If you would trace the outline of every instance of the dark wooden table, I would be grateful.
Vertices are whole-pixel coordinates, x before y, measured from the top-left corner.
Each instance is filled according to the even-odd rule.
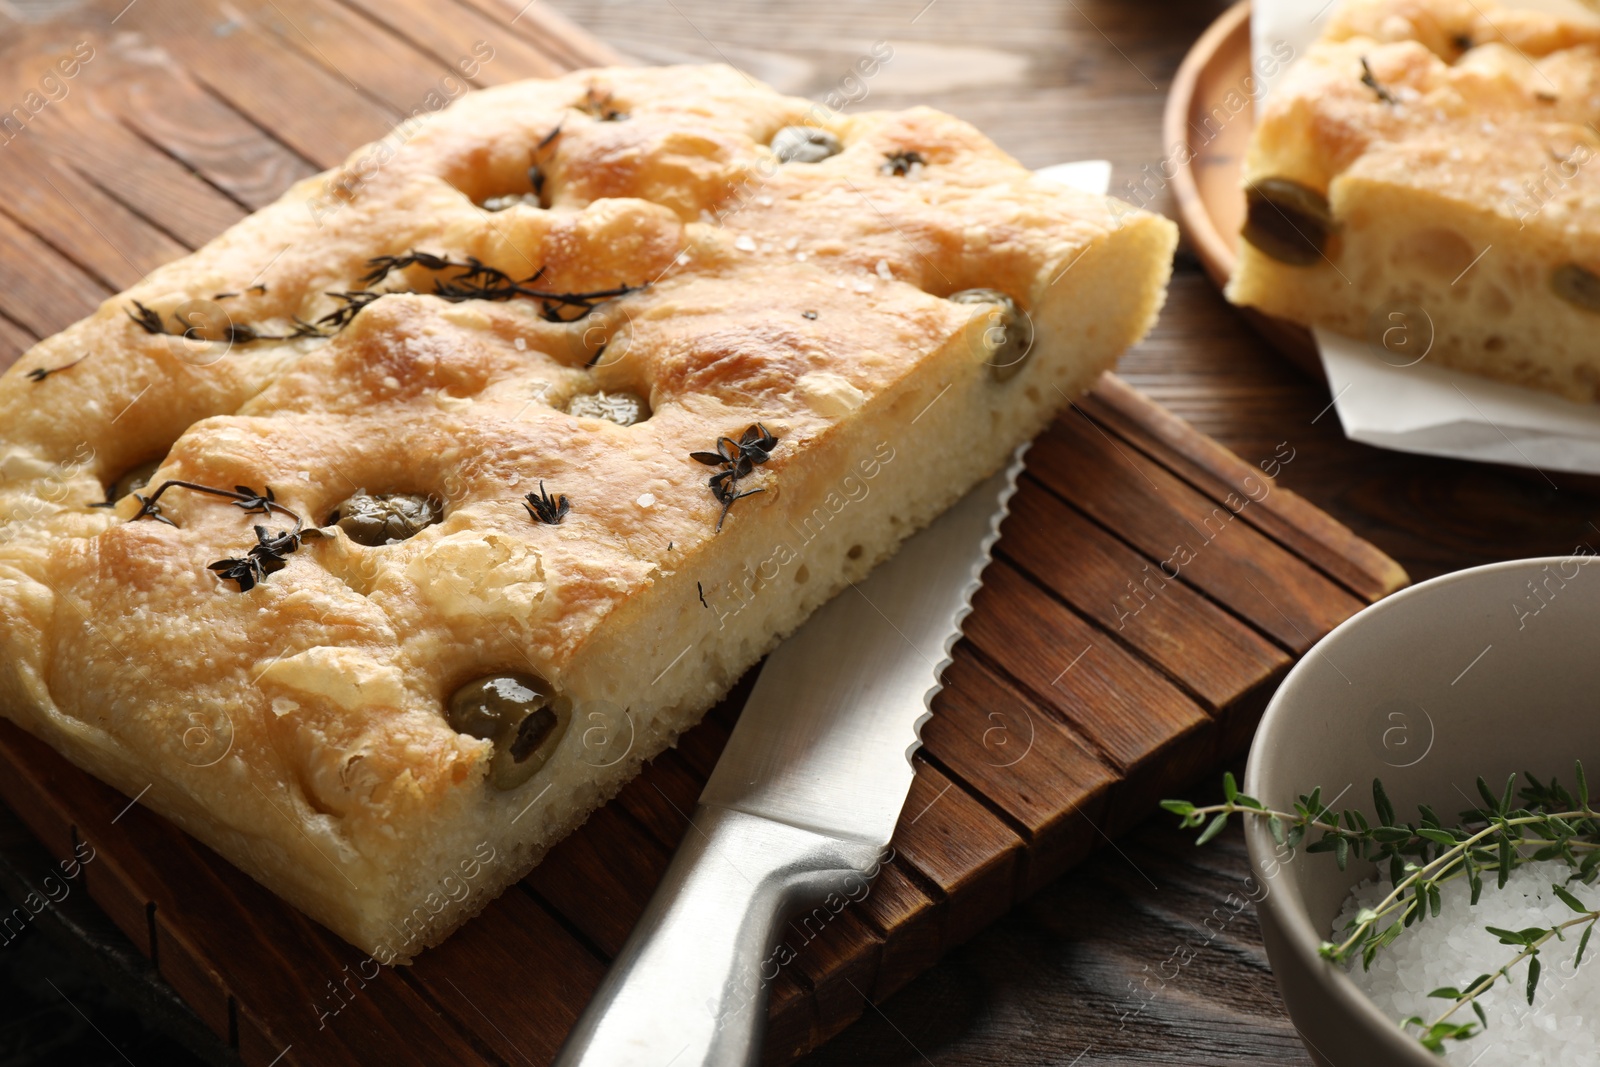
[[[1242,840],[1227,834],[1201,851],[1163,820],[1153,820],[1031,899],[807,1060],[809,1064],[1055,1065],[1108,1063],[1299,1064],[1308,1062],[1276,996],[1251,908],[1235,913],[1230,900],[1247,874]],[[1114,161],[1113,190],[1172,214],[1172,198],[1161,178],[1160,110],[1177,64],[1193,39],[1226,5],[1216,0],[1023,0],[1009,3],[912,0],[867,5],[828,0],[803,5],[705,0],[555,0],[555,7],[628,54],[649,62],[729,61],[787,92],[857,101],[850,107],[938,106],[974,122],[1029,166],[1094,157]],[[1121,371],[1131,383],[1253,462],[1292,454],[1278,478],[1402,561],[1416,580],[1479,563],[1600,544],[1593,499],[1565,480],[1382,452],[1345,441],[1324,389],[1294,371],[1258,340],[1218,296],[1189,254],[1181,252],[1169,304],[1155,335],[1125,358]],[[142,988],[125,973],[83,980],[126,983],[100,1006],[73,993],[91,1027],[121,1034],[115,1017]],[[117,1036],[116,1050],[100,1045],[106,1062],[173,1063],[177,1055],[164,1043]],[[894,56],[869,79],[854,70],[875,41],[889,41]],[[133,1007],[172,1020],[171,1005],[146,1000]],[[9,0],[0,11],[52,7],[43,0]],[[60,944],[92,944],[80,931],[60,937]],[[63,1030],[81,1024],[54,1003]],[[13,1023],[0,1016],[0,1040]],[[98,1039],[83,1029],[84,1050]]]

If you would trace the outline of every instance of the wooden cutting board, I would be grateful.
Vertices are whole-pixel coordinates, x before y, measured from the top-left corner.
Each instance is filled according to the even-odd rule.
[[[1350,614],[1407,582],[1399,566],[1269,477],[1295,456],[1292,446],[1253,468],[1110,375],[1038,441],[933,717],[889,863],[864,900],[790,925],[796,958],[773,980],[768,1061],[785,1063],[825,1040],[1010,907],[1245,744],[1270,693],[1294,659]],[[620,58],[538,5],[512,0],[254,0],[56,5],[37,1],[4,8],[38,19],[0,33],[0,102],[17,101],[0,142],[0,365],[133,281],[389,129],[398,117],[445,102],[465,85],[459,65],[483,41],[494,50],[471,81],[482,86]],[[0,793],[58,858],[94,853],[77,875],[85,889],[245,1064],[548,1063],[652,892],[747,693],[747,684],[483,914],[409,968],[382,971],[156,815],[71,766],[22,731],[0,721]]]

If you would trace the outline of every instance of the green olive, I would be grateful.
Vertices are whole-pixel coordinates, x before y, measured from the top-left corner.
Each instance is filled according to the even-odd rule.
[[[1567,264],[1553,271],[1551,278],[1551,287],[1561,299],[1585,311],[1600,312],[1600,275],[1576,264]]]
[[[781,162],[817,163],[841,152],[843,147],[837,136],[824,129],[808,126],[785,126],[772,137],[770,146]]]
[[[142,463],[126,471],[112,482],[108,489],[107,500],[117,501],[130,494],[146,487],[160,466],[162,461],[158,459]]]
[[[990,313],[982,338],[985,362],[989,365],[996,381],[1008,381],[1020,371],[1032,349],[1034,338],[1034,329],[1031,320],[1006,293],[988,287],[958,291],[947,298],[957,304],[997,306],[997,310]]]
[[[1250,184],[1246,190],[1247,214],[1242,233],[1243,238],[1267,256],[1292,266],[1310,266],[1323,259],[1328,240],[1335,227],[1330,205],[1323,194],[1303,184],[1283,178],[1266,178]]]
[[[497,790],[510,790],[526,782],[549,760],[570,718],[570,701],[553,696],[553,688],[544,680],[528,674],[505,673],[486,676],[464,685],[451,697],[446,714],[447,723],[459,733],[494,742],[495,750],[490,766],[490,780]]]
[[[647,402],[641,397],[629,392],[608,392],[601,391],[591,394],[580,394],[572,397],[567,406],[567,414],[579,417],[601,419],[623,426],[630,426],[645,420],[649,415]]]
[[[334,508],[324,525],[337,525],[355,543],[371,547],[393,544],[406,540],[430,525],[441,521],[443,508],[438,499],[428,495],[401,493],[373,495],[361,490]]]
[[[542,748],[559,723],[556,713],[547,706],[538,708],[524,718],[519,725],[507,749],[507,754],[514,763],[524,764]]]

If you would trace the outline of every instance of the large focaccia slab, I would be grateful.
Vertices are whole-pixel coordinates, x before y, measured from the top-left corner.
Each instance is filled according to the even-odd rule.
[[[404,960],[442,937],[528,868],[696,719],[781,637],[995,468],[1148,329],[1162,301],[1176,232],[1168,221],[1037,180],[967,125],[931,110],[838,117],[717,68],[595,70],[474,93],[428,124],[365,149],[30,351],[0,382],[0,697],[7,714],[91,771],[164,814],[381,962]],[[146,487],[128,474],[156,461]]]
[[[1321,39],[1290,70],[1263,107],[1246,163],[1251,212],[1228,297],[1279,317],[1383,344],[1398,358],[1422,359],[1591,402],[1600,394],[1600,164],[1600,20],[1503,8],[1487,0],[1350,0],[1335,12]]]

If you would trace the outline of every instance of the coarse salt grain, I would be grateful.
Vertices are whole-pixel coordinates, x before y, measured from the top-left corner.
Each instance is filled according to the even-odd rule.
[[[655,496],[650,493],[644,493],[637,498],[636,503],[642,508],[650,508],[655,504],[656,500]]]
[[[752,252],[756,250],[756,243],[749,235],[742,235],[735,240],[735,247],[739,250],[748,252]]]
[[[1566,884],[1571,869],[1562,861],[1529,862],[1513,870],[1504,889],[1496,889],[1493,875],[1488,876],[1478,906],[1470,906],[1470,888],[1464,878],[1441,884],[1442,915],[1414,925],[1392,943],[1379,950],[1369,971],[1356,960],[1349,976],[1385,1016],[1396,1021],[1416,1015],[1431,1022],[1449,1008],[1449,1002],[1426,994],[1440,987],[1463,988],[1473,977],[1499,969],[1518,953],[1484,930],[1486,925],[1516,930],[1539,926],[1548,927],[1574,918],[1574,913],[1552,893],[1552,883]],[[1519,1067],[1531,1063],[1578,1067],[1600,1067],[1600,1039],[1590,1022],[1600,1008],[1600,962],[1588,958],[1575,970],[1571,963],[1582,928],[1573,927],[1565,942],[1550,941],[1541,952],[1542,972],[1532,1008],[1524,995],[1528,963],[1521,963],[1479,1000],[1490,1023],[1478,1036],[1462,1042],[1447,1041],[1444,1062],[1465,1067]],[[1341,943],[1348,935],[1346,928],[1362,907],[1376,907],[1392,889],[1388,881],[1367,880],[1356,887],[1333,926],[1332,939]],[[1570,890],[1591,907],[1600,901],[1600,892],[1577,883]],[[1452,1015],[1451,1022],[1476,1022],[1469,1006]]]

